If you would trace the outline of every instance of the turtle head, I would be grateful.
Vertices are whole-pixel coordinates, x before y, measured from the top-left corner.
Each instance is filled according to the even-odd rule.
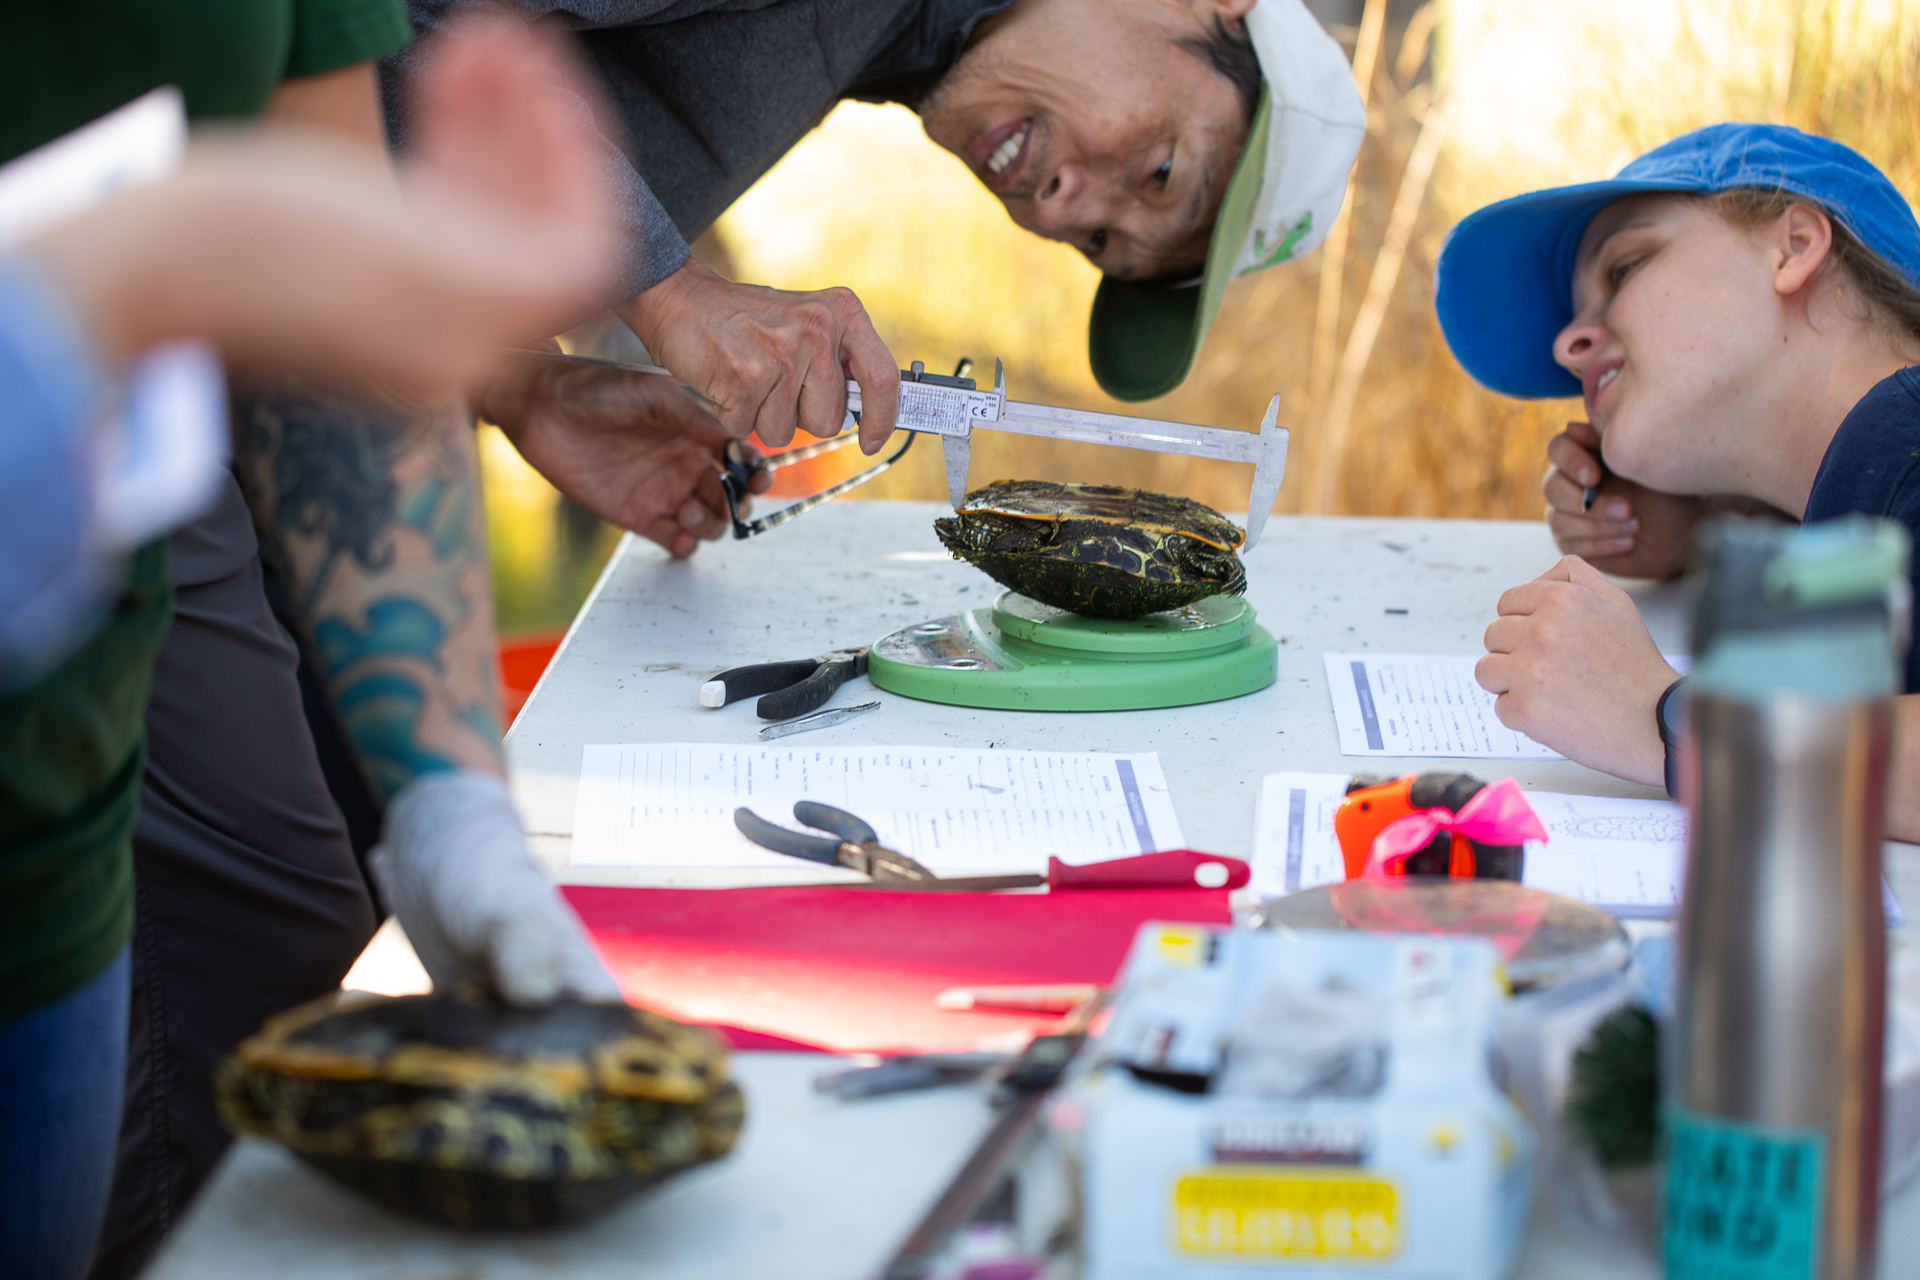
[[[956,515],[935,520],[934,528],[943,545],[957,558],[971,562],[986,554],[1016,554],[1038,550],[1050,544],[1055,532],[1054,522],[1008,515],[992,511],[963,511]]]
[[[1217,582],[1219,594],[1236,596],[1244,594],[1247,582],[1244,564],[1233,547],[1224,547],[1193,536],[1174,536],[1169,548],[1183,577]]]

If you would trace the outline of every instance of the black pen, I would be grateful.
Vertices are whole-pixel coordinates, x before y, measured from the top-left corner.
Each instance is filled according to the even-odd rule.
[[[1609,474],[1603,462],[1599,462],[1600,476],[1594,483],[1583,488],[1581,509],[1583,514],[1590,512],[1601,492],[1601,487],[1605,479]]]

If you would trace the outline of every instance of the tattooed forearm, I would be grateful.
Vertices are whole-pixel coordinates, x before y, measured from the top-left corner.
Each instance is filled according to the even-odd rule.
[[[307,634],[364,768],[381,795],[390,796],[419,773],[461,766],[501,772],[501,698],[494,665],[495,638],[472,432],[465,414],[454,409],[417,414],[350,404],[301,389],[278,389],[237,404],[238,452],[264,547],[300,607]]]

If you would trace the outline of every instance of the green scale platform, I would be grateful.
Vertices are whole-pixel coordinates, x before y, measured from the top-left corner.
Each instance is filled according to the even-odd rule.
[[[870,650],[869,674],[874,686],[915,699],[978,708],[1047,711],[1115,711],[1198,704],[1244,695],[1270,686],[1277,676],[1277,643],[1256,621],[1252,606],[1239,597],[1215,596],[1186,607],[1125,621],[1078,616],[1007,590],[990,606],[904,628],[877,641]]]

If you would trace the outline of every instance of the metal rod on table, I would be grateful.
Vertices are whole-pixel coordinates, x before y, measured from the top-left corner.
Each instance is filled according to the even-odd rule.
[[[1044,1090],[1020,1095],[1000,1116],[961,1169],[888,1262],[881,1274],[883,1280],[921,1280],[928,1275],[954,1233],[969,1221],[1004,1177],[1009,1162],[1035,1123],[1048,1099]]]
[[[1109,998],[1109,988],[1093,987],[1090,995],[1072,1008],[1062,1031],[1034,1038],[1011,1066],[1001,1085],[1013,1094],[1009,1103],[935,1202],[892,1255],[881,1274],[883,1280],[925,1280],[954,1234],[972,1218],[1006,1175],[1009,1166],[1042,1113],[1050,1093],[1088,1038],[1088,1029]]]

